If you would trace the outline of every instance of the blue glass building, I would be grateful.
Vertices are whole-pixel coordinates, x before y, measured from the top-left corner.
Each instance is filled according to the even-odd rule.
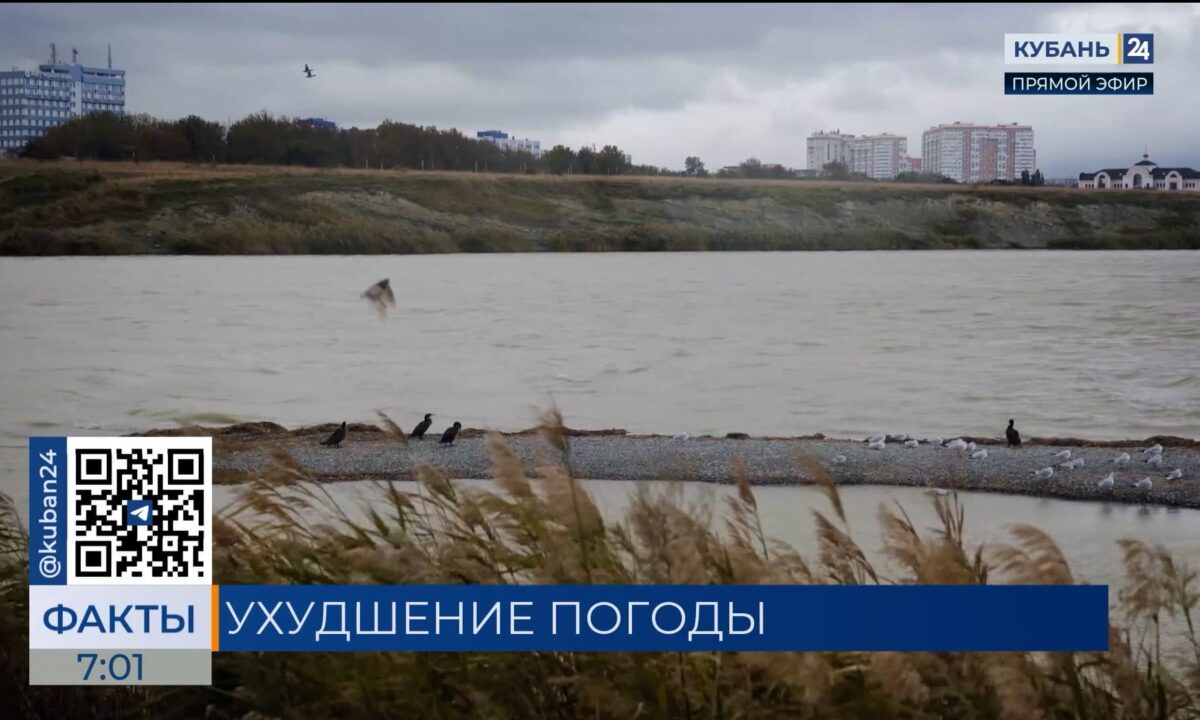
[[[93,112],[106,111],[123,114],[125,107],[125,71],[119,69],[87,67],[76,62],[58,63],[52,53],[52,62],[40,65],[38,71],[0,71],[0,153],[15,154],[31,140],[44,136],[48,130],[73,118]]]

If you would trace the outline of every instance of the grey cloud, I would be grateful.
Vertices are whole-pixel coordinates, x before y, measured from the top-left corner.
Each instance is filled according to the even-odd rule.
[[[115,61],[129,72],[129,110],[171,117],[194,113],[222,121],[261,109],[289,115],[328,117],[344,125],[372,126],[386,118],[465,130],[499,128],[552,143],[617,143],[641,161],[679,168],[684,153],[701,155],[714,168],[752,156],[801,167],[804,162],[804,136],[825,126],[857,133],[889,131],[908,135],[910,154],[920,154],[920,131],[941,121],[1024,122],[1034,125],[1042,167],[1052,177],[1125,162],[1148,141],[1159,161],[1200,166],[1200,147],[1190,121],[1200,109],[1191,81],[1200,69],[1196,46],[1200,13],[1186,7],[1050,5],[493,5],[24,5],[0,7],[0,67],[44,62],[49,42],[59,42],[60,55],[77,46],[85,63],[102,64],[106,42],[113,42]],[[1003,32],[1043,32],[1098,24],[1112,32],[1135,29],[1108,25],[1138,22],[1158,32],[1157,94],[1151,98],[1005,98],[1001,92]],[[304,81],[297,70],[306,62],[317,68],[318,80]]]

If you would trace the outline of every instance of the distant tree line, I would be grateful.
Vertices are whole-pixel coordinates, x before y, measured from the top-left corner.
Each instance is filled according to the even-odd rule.
[[[669,170],[647,165],[632,166],[626,153],[615,145],[587,146],[575,150],[558,144],[536,160],[528,151],[509,152],[489,141],[468,137],[456,129],[444,130],[386,120],[374,129],[336,129],[313,124],[304,120],[274,116],[265,111],[247,116],[228,127],[193,115],[173,122],[144,115],[118,115],[111,113],[93,113],[70,120],[28,144],[21,155],[43,160],[64,157],[93,160],[158,161],[292,165],[331,167],[405,168],[431,170],[599,175],[648,174],[672,174]]]
[[[193,115],[177,120],[162,120],[145,114],[123,115],[99,112],[72,119],[26,145],[21,156],[39,159],[75,158],[93,160],[157,161],[289,165],[323,167],[390,168],[565,175],[649,175],[759,179],[871,181],[866,175],[851,171],[844,163],[830,162],[817,172],[799,170],[753,157],[711,173],[699,156],[687,156],[682,172],[649,165],[632,165],[627,154],[616,145],[569,147],[557,144],[537,158],[524,151],[510,152],[488,141],[467,136],[455,128],[447,130],[386,120],[375,128],[333,128],[263,111],[238,120],[228,127]],[[943,175],[908,172],[895,177],[896,182],[923,183],[954,183]],[[1041,172],[1022,174],[1021,185],[1044,185]]]

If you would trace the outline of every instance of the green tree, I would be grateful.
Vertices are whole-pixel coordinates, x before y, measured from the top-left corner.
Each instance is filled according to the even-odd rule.
[[[849,169],[844,163],[837,161],[833,161],[822,166],[821,178],[833,180],[844,180],[849,179],[850,175]]]
[[[580,148],[576,155],[577,161],[577,169],[579,174],[592,174],[596,172],[597,153],[593,147],[584,146]]]
[[[547,172],[556,175],[562,175],[570,172],[572,165],[576,159],[576,154],[568,147],[558,144],[543,154],[541,161]]]
[[[750,157],[740,163],[739,166],[742,177],[751,178],[757,178],[762,176],[763,172],[763,166],[761,161],[755,157]]]
[[[708,177],[708,172],[703,161],[698,156],[690,156],[685,159],[685,175],[692,177]]]
[[[612,175],[616,175],[625,174],[628,169],[628,165],[625,154],[620,148],[614,145],[605,145],[596,157],[597,174]]]

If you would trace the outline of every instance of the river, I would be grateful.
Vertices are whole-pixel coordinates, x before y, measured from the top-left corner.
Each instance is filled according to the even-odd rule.
[[[902,430],[914,435],[1000,434],[1011,416],[1025,434],[1115,439],[1167,434],[1200,437],[1200,252],[936,252],[588,254],[305,257],[2,258],[0,269],[0,489],[26,502],[26,439],[33,434],[118,434],[175,424],[270,420],[289,425],[345,420],[373,422],[378,407],[409,426],[426,411],[471,427],[518,429],[534,424],[537,408],[556,401],[571,426],[650,432],[861,435]],[[1043,524],[1076,554],[1102,546],[1104,562],[1116,562],[1111,540],[1125,535],[1153,537],[1195,555],[1196,512],[1140,510],[984,496],[978,518]],[[382,319],[359,296],[368,284],[390,277],[400,306]]]

